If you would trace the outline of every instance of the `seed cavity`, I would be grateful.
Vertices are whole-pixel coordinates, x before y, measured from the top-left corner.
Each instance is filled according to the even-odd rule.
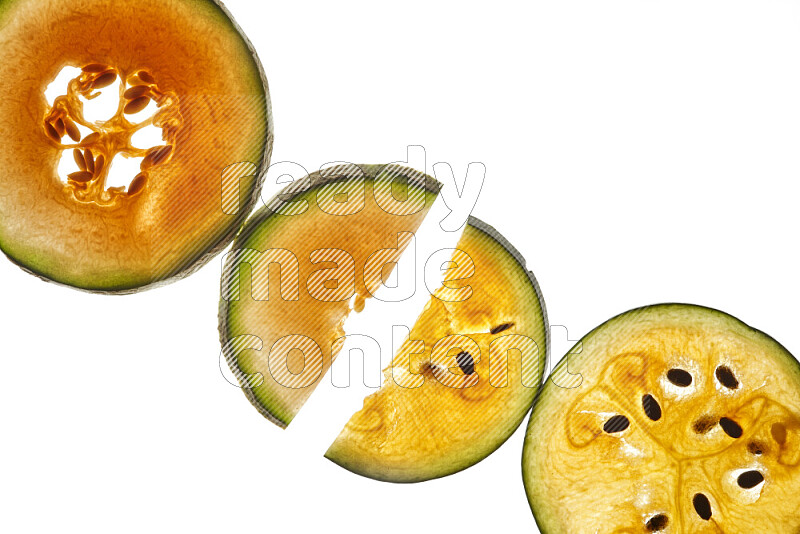
[[[708,498],[702,493],[697,493],[693,498],[693,505],[696,512],[700,518],[706,521],[710,520],[712,516],[712,511],[710,502]]]
[[[785,445],[787,437],[787,432],[786,428],[783,424],[779,423],[774,423],[771,427],[771,434],[774,440],[780,445]]]
[[[644,411],[648,418],[653,421],[657,421],[661,419],[662,415],[662,411],[660,406],[656,399],[650,394],[645,394],[642,399],[642,404]]]
[[[472,375],[475,371],[475,366],[473,357],[466,351],[462,351],[456,356],[457,362],[460,368],[465,375]]]
[[[743,434],[742,428],[739,424],[732,420],[726,417],[720,419],[719,423],[722,428],[726,434],[732,438],[736,439],[740,438]]]
[[[716,376],[719,382],[725,387],[732,390],[738,389],[740,384],[738,380],[735,376],[733,372],[729,367],[725,366],[721,366],[716,369]]]
[[[757,442],[750,442],[748,445],[748,451],[754,455],[759,456],[764,454],[765,447],[761,444]]]
[[[753,470],[741,474],[738,478],[737,482],[740,487],[744,489],[751,489],[761,484],[764,480],[764,476],[758,471]]]
[[[670,369],[667,373],[667,377],[670,382],[677,386],[682,387],[688,387],[692,384],[693,380],[692,375],[688,372],[682,369],[673,368],[675,369]]]
[[[497,326],[491,329],[490,332],[493,335],[497,334],[510,329],[514,326],[515,326],[515,323],[506,323]]]
[[[650,532],[656,532],[664,530],[669,524],[669,519],[667,515],[663,514],[658,515],[654,516],[646,523],[646,529]]]
[[[716,419],[710,416],[703,416],[694,422],[693,427],[694,431],[699,434],[705,434],[709,432],[717,423]]]
[[[622,415],[615,415],[605,422],[603,429],[606,433],[613,434],[622,432],[629,428],[630,424],[628,418]]]

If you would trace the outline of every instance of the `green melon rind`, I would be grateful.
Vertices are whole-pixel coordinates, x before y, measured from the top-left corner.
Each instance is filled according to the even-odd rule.
[[[398,173],[408,178],[408,185],[426,190],[426,207],[430,204],[441,188],[441,184],[432,178],[417,171],[395,165],[377,164],[352,165],[335,166],[311,174],[285,188],[254,214],[246,223],[239,236],[235,239],[232,249],[259,249],[258,241],[274,224],[291,223],[291,217],[275,217],[277,210],[286,202],[296,201],[313,194],[322,186],[342,180],[344,176],[362,178],[369,182],[373,182],[386,170],[391,169],[393,174]],[[232,317],[237,313],[240,301],[227,301],[221,297],[219,308],[219,332],[224,356],[234,375],[242,382],[240,376],[249,376],[249,371],[240,367],[237,361],[236,355],[227,350],[227,343],[234,334],[231,330]],[[268,398],[260,398],[253,388],[242,387],[243,392],[252,405],[267,419],[281,428],[285,428],[291,423],[292,415],[270,403]],[[222,273],[228,272],[232,267],[230,260],[226,258]]]
[[[188,258],[183,264],[164,276],[154,279],[150,273],[119,273],[107,276],[100,282],[94,278],[84,279],[80,278],[58,279],[58,265],[40,252],[14,253],[8,242],[0,241],[0,249],[10,261],[24,271],[46,282],[91,293],[125,295],[155,288],[186,278],[201,268],[224,249],[237,234],[258,200],[271,157],[274,137],[271,103],[266,73],[254,47],[232,15],[220,0],[187,0],[201,9],[207,8],[207,14],[218,19],[220,23],[229,26],[242,42],[246,52],[246,57],[252,61],[254,84],[264,100],[265,137],[263,141],[263,151],[257,164],[252,187],[236,218],[216,235],[208,238],[210,246]],[[3,25],[2,17],[10,13],[14,6],[30,0],[0,0],[0,30]],[[18,248],[25,249],[23,244]]]
[[[597,335],[602,335],[633,321],[651,320],[654,324],[664,325],[664,319],[673,321],[683,319],[682,323],[686,324],[686,318],[707,324],[711,322],[721,324],[767,349],[776,356],[776,362],[782,365],[787,373],[800,383],[800,362],[783,345],[767,334],[748,325],[734,316],[713,308],[690,304],[674,303],[664,303],[637,308],[618,315],[595,328],[574,345],[555,367],[549,378],[560,372],[566,372],[570,360],[579,369],[588,352],[574,352]],[[536,476],[527,466],[533,463],[528,459],[536,456],[540,443],[539,436],[551,429],[538,427],[546,426],[549,422],[542,419],[542,412],[550,402],[555,402],[552,392],[561,389],[549,379],[543,385],[533,407],[526,432],[522,458],[522,475],[528,501],[537,525],[543,534],[554,534],[560,532],[555,514],[548,514],[548,503],[538,503],[536,494],[537,482]]]
[[[522,270],[531,287],[531,296],[535,298],[541,313],[542,331],[545,347],[544,356],[539,363],[539,374],[537,387],[530,388],[529,398],[520,403],[519,412],[503,432],[498,435],[496,440],[473,456],[460,458],[443,468],[435,468],[428,471],[420,471],[411,476],[400,479],[387,475],[372,465],[342,451],[338,452],[332,448],[326,453],[325,457],[354,474],[385,482],[398,483],[417,483],[444,477],[460,472],[479,463],[499,449],[513,434],[523,421],[530,410],[536,397],[541,390],[546,369],[550,360],[551,343],[548,318],[544,298],[539,284],[533,272],[527,269],[526,260],[518,250],[493,227],[471,215],[466,225],[481,232],[494,244],[498,246],[498,254],[506,255],[513,268]]]

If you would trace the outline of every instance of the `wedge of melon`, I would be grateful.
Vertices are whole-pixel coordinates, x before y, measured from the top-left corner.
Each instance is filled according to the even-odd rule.
[[[220,335],[226,357],[249,399],[263,415],[280,426],[288,425],[324,375],[339,348],[337,341],[345,335],[342,326],[351,309],[362,309],[366,298],[371,297],[391,270],[425,216],[438,193],[439,185],[435,180],[415,171],[397,166],[349,165],[328,168],[293,184],[252,217],[235,243],[224,267],[220,313]]]
[[[459,242],[443,286],[435,292],[390,366],[385,371],[385,384],[380,390],[366,399],[362,410],[353,416],[326,454],[329,459],[354,472],[374,479],[396,482],[418,482],[451,474],[477,463],[498,448],[517,428],[530,408],[541,383],[548,349],[546,314],[539,287],[520,254],[492,228],[472,217]]]
[[[719,311],[688,305],[659,305],[623,313],[588,334],[557,367],[543,389],[530,418],[523,457],[523,475],[528,498],[539,528],[546,533],[800,532],[800,363],[772,338]]]
[[[4,71],[0,81],[0,187],[0,249],[18,265],[42,278],[82,289],[105,292],[126,292],[187,276],[230,242],[258,198],[261,176],[268,165],[272,144],[272,125],[266,77],[252,47],[223,6],[215,0],[1,0],[0,5],[0,55]],[[100,120],[89,119],[83,111],[100,91],[115,91],[119,81],[118,107]],[[123,180],[127,185],[109,184],[109,171],[119,158],[140,158],[139,167]],[[53,102],[46,100],[45,89],[69,66],[78,72]],[[161,141],[154,146],[140,145],[131,137],[149,125],[160,129]],[[58,172],[63,158],[75,162],[74,172]],[[151,103],[152,114],[141,109]]]

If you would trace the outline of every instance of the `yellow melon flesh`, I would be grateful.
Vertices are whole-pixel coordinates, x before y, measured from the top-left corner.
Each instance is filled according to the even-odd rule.
[[[385,385],[366,399],[362,410],[353,415],[325,456],[355,473],[376,479],[395,482],[416,482],[451,474],[478,462],[499,447],[517,427],[530,407],[541,381],[547,350],[545,314],[540,294],[532,275],[525,270],[523,260],[494,230],[472,218],[459,242],[453,259],[456,264],[446,273],[444,286],[436,291],[385,374]],[[463,351],[469,351],[475,370],[460,367],[458,356]],[[453,289],[471,287],[471,296],[463,301],[454,301]],[[473,260],[474,272],[468,265],[465,254]]]
[[[340,346],[339,340],[345,335],[342,326],[351,309],[363,307],[363,300],[372,296],[394,264],[388,260],[386,269],[364,269],[371,256],[382,251],[381,259],[397,261],[430,208],[438,191],[438,184],[432,179],[415,171],[395,166],[362,166],[331,167],[306,178],[282,193],[249,221],[226,261],[220,315],[221,340],[227,357],[249,398],[261,413],[280,426],[288,425],[325,374]],[[409,185],[397,191],[396,186],[406,180]],[[291,274],[293,264],[297,266],[295,276]],[[382,260],[368,265],[383,265]]]
[[[690,305],[661,305],[625,313],[588,334],[553,373],[533,411],[526,438],[522,467],[528,498],[542,533],[733,532],[797,532],[800,527],[800,365],[782,346],[764,334],[723,313]]]
[[[84,289],[103,291],[127,291],[185,274],[220,248],[234,234],[258,196],[258,176],[268,163],[272,137],[266,82],[250,45],[219,3],[209,0],[12,0],[0,3],[0,55],[3,59],[3,75],[0,79],[0,164],[3,193],[0,197],[0,247],[19,265],[45,278]],[[150,74],[161,91],[174,95],[174,109],[181,120],[172,133],[174,149],[169,160],[149,170],[145,187],[136,195],[118,194],[113,202],[76,201],[73,186],[62,182],[56,171],[63,148],[81,145],[64,136],[61,146],[48,137],[44,123],[50,107],[44,95],[47,86],[65,66],[82,68],[94,64],[110,65],[119,78],[129,79],[142,69]],[[238,162],[250,162],[248,177],[240,183],[238,210],[223,210],[223,169]],[[110,151],[112,140],[96,146],[96,155]],[[105,153],[107,163],[115,154]]]

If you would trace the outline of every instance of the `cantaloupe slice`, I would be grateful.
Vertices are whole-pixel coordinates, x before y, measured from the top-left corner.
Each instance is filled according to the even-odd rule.
[[[227,260],[223,276],[220,315],[221,338],[226,357],[249,399],[267,418],[283,427],[289,424],[317,385],[342,346],[343,324],[351,309],[360,310],[392,269],[382,267],[387,260],[396,261],[426,214],[439,187],[430,177],[397,166],[353,166],[331,168],[302,180],[279,195],[268,208],[248,222]],[[448,475],[476,463],[500,446],[520,424],[541,384],[548,351],[546,315],[539,287],[520,254],[490,226],[470,217],[447,270],[442,288],[436,290],[385,374],[384,386],[365,400],[364,408],[354,415],[325,456],[355,473],[386,481],[415,482]],[[410,184],[407,191],[391,184],[392,177],[401,177]],[[381,208],[388,200],[407,199],[391,209]],[[360,184],[367,184],[363,198]]]
[[[0,249],[24,269],[46,279],[91,291],[128,292],[188,275],[230,242],[258,198],[261,176],[268,165],[272,144],[272,124],[266,78],[252,47],[222,5],[214,0],[5,0],[0,2],[0,55],[4,71],[0,79]],[[102,120],[90,120],[83,113],[88,100],[120,81],[117,109]],[[126,186],[113,186],[107,182],[113,158],[141,157],[140,167],[125,177]],[[79,72],[53,103],[48,102],[44,91],[66,66]],[[155,146],[136,146],[131,137],[150,124],[161,129],[162,140]],[[61,158],[75,159],[75,173],[58,174]],[[135,115],[148,102],[159,105],[152,118]]]
[[[227,258],[223,275],[220,320],[221,341],[228,361],[244,388],[246,395],[262,414],[280,426],[288,425],[327,371],[338,348],[337,341],[344,336],[343,324],[352,308],[360,309],[388,274],[433,203],[439,188],[435,180],[413,170],[395,166],[351,165],[332,167],[311,175],[289,187],[253,216],[234,243],[233,251]]]
[[[588,334],[557,367],[543,389],[530,418],[523,457],[523,472],[528,498],[540,529],[546,534],[577,533],[800,532],[800,363],[772,338],[719,311],[688,305],[661,305],[635,310],[618,316]]]

